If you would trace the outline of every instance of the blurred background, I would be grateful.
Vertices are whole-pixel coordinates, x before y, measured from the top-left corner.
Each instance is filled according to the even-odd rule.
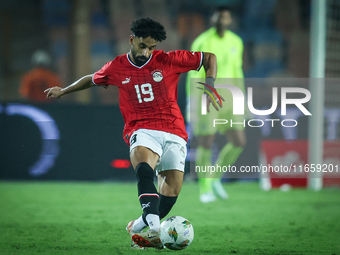
[[[179,49],[189,49],[193,40],[201,33],[210,27],[210,17],[215,7],[223,4],[232,6],[234,10],[234,21],[231,29],[243,39],[245,47],[244,54],[244,71],[246,77],[269,77],[273,76],[302,77],[309,77],[310,7],[310,0],[261,0],[257,1],[247,0],[180,0],[117,0],[113,1],[103,0],[70,1],[66,0],[19,0],[15,1],[1,0],[1,59],[0,66],[1,88],[1,101],[21,100],[19,90],[20,80],[23,74],[32,69],[32,54],[38,50],[45,50],[50,56],[50,66],[60,78],[61,84],[65,86],[84,75],[96,71],[117,55],[123,54],[129,51],[128,38],[131,32],[130,27],[133,20],[147,16],[157,20],[165,26],[168,36],[167,40],[158,46],[165,51]],[[70,96],[62,100],[83,103],[116,104],[118,99],[116,91],[101,91],[91,90],[89,95],[75,96]],[[328,75],[333,76],[337,73],[330,69]],[[337,6],[333,13],[340,12],[340,6]],[[180,103],[183,99],[183,94]]]
[[[35,68],[43,66],[48,68],[50,72],[29,75],[44,75],[55,84],[65,87],[84,75],[95,72],[116,56],[130,51],[128,42],[131,22],[135,19],[148,16],[163,24],[167,32],[167,40],[159,44],[158,48],[167,51],[179,49],[189,50],[192,42],[198,35],[210,27],[210,16],[217,5],[228,5],[233,8],[234,20],[231,29],[244,40],[243,66],[245,78],[308,78],[310,74],[310,40],[311,0],[126,0],[15,0],[0,0],[0,153],[2,158],[0,164],[0,178],[5,179],[109,180],[134,180],[134,175],[128,159],[128,148],[121,137],[124,124],[118,106],[118,89],[112,86],[108,89],[96,88],[67,96],[57,101],[46,101],[39,96],[31,97],[24,83],[28,81],[31,76],[24,76]],[[271,130],[257,129],[246,130],[248,141],[247,146],[236,164],[249,165],[259,165],[259,151],[262,141],[267,139],[282,140],[307,139],[308,122],[302,118],[295,135],[288,133],[278,127]],[[340,70],[340,2],[336,0],[327,0],[326,31],[326,57],[325,78],[337,78]],[[339,140],[340,96],[338,83],[326,87],[325,100],[328,111],[325,115],[325,139],[331,141]],[[183,114],[185,111],[185,75],[182,75],[179,82],[178,102]],[[257,101],[262,102],[266,93],[258,93]],[[43,82],[39,86],[39,92],[47,85]]]

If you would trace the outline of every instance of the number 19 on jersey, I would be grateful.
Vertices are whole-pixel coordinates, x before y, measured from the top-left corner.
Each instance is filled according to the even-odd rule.
[[[135,85],[136,92],[139,103],[152,101],[154,99],[154,95],[152,89],[152,87],[150,83],[145,83],[141,85]]]

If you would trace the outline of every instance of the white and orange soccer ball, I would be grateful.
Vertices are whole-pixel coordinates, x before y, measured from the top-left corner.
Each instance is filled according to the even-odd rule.
[[[165,247],[174,250],[181,250],[187,248],[192,242],[194,238],[194,230],[192,225],[186,218],[179,216],[173,216],[168,218],[161,223],[161,233],[160,237],[162,242]]]

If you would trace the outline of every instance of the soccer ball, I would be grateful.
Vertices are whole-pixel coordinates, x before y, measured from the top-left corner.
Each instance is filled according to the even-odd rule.
[[[160,237],[163,244],[166,247],[173,250],[181,250],[187,248],[192,242],[194,238],[194,231],[193,227],[189,221],[183,217],[179,216],[173,216],[168,218],[161,223],[161,233]]]

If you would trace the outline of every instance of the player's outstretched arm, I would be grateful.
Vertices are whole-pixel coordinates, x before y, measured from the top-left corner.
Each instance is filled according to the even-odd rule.
[[[212,53],[204,52],[203,55],[204,53],[203,63],[202,63],[206,73],[206,84],[212,87],[214,87],[214,82],[216,78],[217,72],[217,61],[216,56]],[[219,111],[219,107],[222,107],[222,105],[218,99],[217,95],[208,87],[206,85],[206,90],[207,90],[214,96],[215,100],[209,95],[207,98],[207,111],[210,112],[210,102],[216,110]],[[223,97],[220,98],[224,101]],[[216,100],[217,104],[214,104]]]
[[[54,87],[47,89],[44,92],[46,93],[46,97],[49,98],[59,98],[66,94],[72,93],[78,91],[86,89],[91,87],[95,85],[93,84],[92,80],[92,74],[84,76],[78,80],[67,87],[66,88]]]
[[[217,60],[215,54],[206,52],[204,52],[203,55],[203,62],[202,64],[204,68],[206,73],[206,77],[211,77],[215,79],[216,79],[217,71]]]

